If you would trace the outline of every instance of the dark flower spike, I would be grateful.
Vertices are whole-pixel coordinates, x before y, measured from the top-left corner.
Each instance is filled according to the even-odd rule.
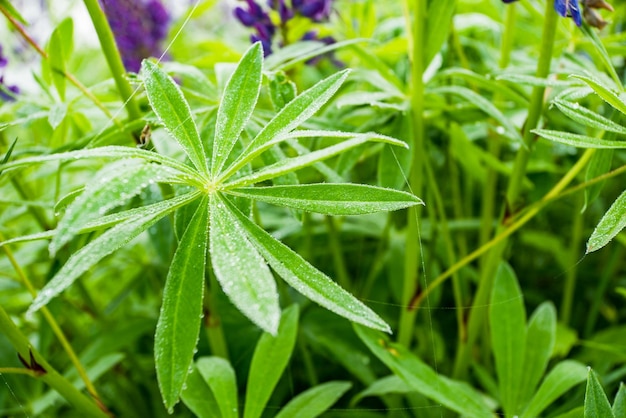
[[[582,17],[579,5],[577,0],[555,0],[554,5],[556,11],[560,15],[564,17],[572,17],[577,26],[581,26],[582,22]]]

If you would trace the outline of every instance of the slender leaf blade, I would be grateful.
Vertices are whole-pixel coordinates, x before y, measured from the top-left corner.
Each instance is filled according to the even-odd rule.
[[[614,202],[603,216],[594,230],[587,243],[586,253],[588,253],[599,250],[606,245],[619,233],[626,227],[626,189]]]
[[[623,135],[626,135],[626,128],[599,114],[575,103],[568,101],[559,99],[555,99],[553,102],[564,114],[577,122],[590,127],[616,133]]]
[[[199,334],[202,311],[202,304],[208,233],[208,202],[206,196],[196,210],[180,241],[169,268],[163,295],[163,300],[155,335],[155,363],[159,386],[166,408],[171,409],[178,401],[191,365]]]
[[[181,399],[197,418],[221,418],[222,416],[218,403],[213,392],[203,378],[195,364],[193,362],[185,383],[185,387],[181,393]]]
[[[350,382],[332,381],[315,386],[298,395],[288,402],[280,411],[275,418],[315,418],[324,412],[329,408],[350,389],[352,385]]]
[[[319,184],[289,185],[266,187],[251,187],[229,190],[228,193],[276,205],[302,210],[332,215],[357,215],[385,211],[392,211],[424,203],[420,199],[409,193],[396,190],[367,185],[334,183],[336,184]]]
[[[125,245],[160,219],[198,196],[198,192],[192,192],[163,202],[159,205],[152,205],[138,210],[134,216],[118,224],[95,239],[71,256],[65,264],[38,294],[27,312],[32,313],[44,306],[53,298],[67,288],[80,276],[105,257]]]
[[[604,101],[623,114],[626,114],[626,102],[619,97],[611,88],[605,85],[600,81],[594,78],[589,77],[581,75],[571,75],[570,77],[583,81],[585,83],[594,90],[597,95],[601,97]]]
[[[155,64],[147,60],[143,60],[141,70],[144,84],[150,104],[155,113],[167,130],[181,146],[197,170],[204,174],[208,174],[208,168],[206,157],[190,107],[182,92],[174,80]]]
[[[612,410],[616,418],[619,417],[626,417],[626,387],[623,382],[620,382],[619,388],[612,407]]]
[[[238,409],[236,375],[230,363],[225,359],[218,357],[201,357],[196,362],[196,367],[212,391],[220,409],[222,418],[239,418]]]
[[[526,409],[521,416],[524,418],[532,418],[540,416],[543,411],[558,398],[576,385],[583,382],[587,377],[587,367],[577,362],[569,360],[565,360],[557,364],[546,376],[530,401]]]
[[[416,391],[448,408],[461,414],[465,417],[472,417],[481,418],[491,416],[491,412],[482,400],[480,394],[467,384],[449,379],[439,374],[402,345],[390,342],[388,337],[378,332],[358,325],[353,325],[357,334],[375,356],[379,358],[385,365]]]
[[[585,418],[616,418],[613,412],[611,405],[603,388],[599,381],[595,372],[589,367],[584,406],[584,414]]]
[[[219,196],[212,196],[210,203],[210,246],[211,262],[217,278],[223,290],[237,308],[253,322],[266,332],[275,335],[278,329],[280,318],[280,311],[275,281],[265,262],[255,247],[249,240],[239,223],[235,221],[231,212],[233,208],[227,208]]]
[[[552,141],[580,148],[611,149],[622,149],[626,148],[626,141],[616,141],[608,140],[560,131],[541,129],[536,129],[532,132],[539,136]]]
[[[257,344],[251,362],[246,391],[244,414],[244,418],[259,418],[263,411],[291,356],[297,336],[299,312],[297,304],[286,308],[283,312],[276,336],[266,333],[262,335]]]
[[[351,321],[359,323],[369,327],[390,333],[391,329],[388,324],[369,308],[329,278],[306,261],[302,257],[273,237],[253,222],[236,208],[228,199],[224,200],[230,210],[229,213],[237,219],[234,219],[270,265],[286,282],[301,294],[329,310]]]
[[[508,264],[502,262],[497,271],[489,309],[489,318],[491,333],[491,337],[499,385],[500,402],[506,414],[511,415],[518,414],[519,398],[521,387],[521,381],[524,369],[523,361],[525,356],[526,336],[526,316],[523,301],[523,297],[513,270]]]
[[[225,171],[221,178],[226,178],[237,170],[260,154],[265,148],[266,144],[276,137],[291,131],[308,119],[320,109],[323,105],[327,103],[344,82],[348,75],[349,70],[343,70],[319,82],[312,87],[301,94],[283,107],[277,115],[269,121],[244,150],[237,160],[228,168]]]
[[[215,127],[215,136],[213,144],[213,153],[211,161],[211,173],[214,177],[222,168],[240,135],[251,116],[258,99],[261,85],[263,58],[261,45],[258,41],[250,48],[241,59],[227,83],[221,102],[218,109]]]

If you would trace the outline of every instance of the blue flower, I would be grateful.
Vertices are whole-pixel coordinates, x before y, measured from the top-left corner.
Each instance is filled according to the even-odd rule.
[[[271,53],[272,39],[276,31],[276,27],[262,7],[253,0],[247,0],[247,9],[240,7],[235,8],[234,13],[235,17],[245,26],[254,28],[257,32],[250,37],[252,43],[259,41],[262,43],[265,57]]]
[[[125,67],[128,71],[139,72],[142,60],[151,56],[160,56],[162,52],[161,43],[166,37],[170,20],[169,14],[160,0],[99,0],[101,4],[113,33]]]
[[[581,26],[582,22],[582,17],[580,7],[577,0],[554,0],[554,7],[558,14],[564,17],[572,17],[577,26]]]
[[[307,17],[316,22],[326,21],[329,18],[331,10],[332,0],[292,0],[293,7],[297,12],[303,16]]]
[[[14,85],[7,85],[4,80],[4,75],[0,75],[0,102],[2,101],[7,102],[15,100],[15,96],[19,93],[19,88]],[[3,49],[1,44],[0,46],[0,69],[5,68],[8,64],[8,59],[3,53]]]

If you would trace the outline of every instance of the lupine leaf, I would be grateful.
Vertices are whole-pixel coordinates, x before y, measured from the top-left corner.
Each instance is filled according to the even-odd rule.
[[[587,376],[587,368],[576,361],[566,360],[557,364],[546,376],[530,401],[527,407],[521,416],[524,418],[532,418],[541,416],[542,411],[555,401],[559,397],[564,394],[576,385],[584,381]]]
[[[306,261],[299,255],[263,230],[237,209],[232,203],[225,199],[230,215],[237,217],[231,221],[238,223],[242,229],[273,269],[277,273],[291,286],[300,293],[329,310],[352,321],[369,327],[387,332],[391,332],[389,325],[382,320],[377,314]]]
[[[612,410],[616,418],[619,417],[626,417],[626,387],[623,382],[620,382],[619,388],[612,407]]]
[[[553,102],[563,113],[572,119],[586,126],[607,131],[614,132],[619,134],[626,135],[626,128],[599,114],[579,105],[578,103],[573,103],[569,101],[555,99]]]
[[[190,108],[180,89],[173,79],[155,64],[145,59],[142,63],[141,72],[148,99],[153,110],[166,129],[181,146],[197,170],[204,174],[208,174],[208,169],[205,152]]]
[[[196,367],[212,391],[220,409],[222,418],[239,418],[238,412],[237,389],[236,378],[234,370],[228,361],[219,357],[201,357],[196,362]]]
[[[217,401],[213,392],[205,381],[193,362],[185,383],[185,387],[181,393],[181,399],[197,418],[221,418],[221,412]]]
[[[344,82],[348,75],[348,70],[344,70],[333,75],[319,82],[298,96],[281,109],[279,113],[266,124],[263,128],[244,150],[240,156],[224,172],[222,178],[226,178],[244,165],[252,160],[261,153],[265,148],[266,144],[275,138],[291,131],[308,119],[320,109],[329,100]]]
[[[423,203],[420,199],[411,194],[396,190],[357,184],[338,184],[311,184],[264,187],[252,187],[229,190],[228,193],[276,205],[312,212],[334,215],[357,215],[383,211],[392,211]]]
[[[593,137],[569,133],[569,132],[558,131],[543,129],[536,129],[532,132],[546,139],[568,145],[581,148],[612,149],[622,149],[626,148],[626,141],[615,141],[605,140]]]
[[[292,305],[283,311],[279,327],[276,336],[266,333],[261,336],[256,346],[251,362],[246,391],[244,418],[259,418],[263,411],[291,356],[297,336],[299,312],[298,305]]]
[[[155,362],[159,386],[166,408],[171,408],[177,403],[190,367],[198,338],[202,313],[202,304],[208,233],[208,204],[206,196],[197,208],[182,237],[172,260],[166,280],[163,296],[163,300],[155,335]]]
[[[593,78],[580,75],[571,75],[570,77],[580,80],[584,82],[595,91],[597,95],[601,97],[604,101],[619,111],[623,114],[626,114],[626,102],[619,97],[611,88],[605,85],[600,81]]]
[[[355,324],[354,328],[357,334],[375,356],[379,359],[406,383],[416,391],[442,405],[467,417],[482,418],[492,416],[491,412],[482,400],[480,393],[475,390],[467,384],[449,379],[439,374],[402,345],[390,342],[388,337],[378,332]]]
[[[315,386],[298,395],[289,401],[274,418],[313,418],[317,417],[333,405],[346,392],[353,386],[350,382],[332,381]]]
[[[210,204],[210,246],[211,262],[217,278],[223,290],[237,308],[253,322],[265,331],[273,335],[277,332],[280,319],[280,311],[275,281],[265,262],[257,250],[248,239],[240,224],[234,220],[231,212],[232,208],[226,208],[220,197],[212,196]]]
[[[526,316],[523,301],[523,297],[513,270],[508,264],[502,262],[497,271],[489,308],[489,314],[491,337],[499,386],[499,393],[501,405],[507,415],[514,415],[518,413],[519,399],[521,388],[521,381],[524,368],[523,362],[527,336],[526,327]]]
[[[167,214],[186,204],[198,196],[198,192],[193,192],[147,207],[140,208],[133,217],[122,222],[110,229],[78,251],[73,254],[63,266],[38,294],[29,309],[29,313],[33,313],[45,305],[53,298],[67,288],[80,276],[106,256],[112,253],[126,244]]]
[[[151,183],[166,181],[174,174],[165,166],[154,164],[136,164],[136,161],[120,161],[107,166],[97,174],[94,182],[88,184],[84,192],[69,205],[63,217],[57,226],[56,233],[49,246],[50,252],[53,256],[66,243],[70,241],[83,226],[89,222],[102,216],[112,209],[127,202]]]
[[[257,101],[261,85],[263,58],[261,45],[259,41],[249,48],[242,58],[227,83],[217,114],[213,147],[211,174],[215,175],[221,170],[233,147],[251,116]]]
[[[614,202],[604,215],[594,230],[587,243],[587,247],[586,254],[597,250],[603,247],[607,244],[619,233],[626,227],[626,191],[624,191]]]
[[[48,61],[50,66],[52,79],[62,101],[65,101],[66,79],[65,73],[66,69],[66,62],[71,55],[73,40],[73,22],[71,18],[66,18],[56,27],[51,36],[48,48],[49,59]]]
[[[585,418],[616,418],[614,414],[606,394],[595,373],[591,368],[589,368],[584,405],[584,414]]]
[[[606,173],[611,169],[612,162],[613,160],[614,150],[610,149],[599,149],[601,150],[596,150],[588,164],[585,174],[585,180],[588,181]],[[584,189],[584,204],[581,212],[585,211],[590,203],[594,201],[599,196],[602,189],[604,187],[605,181],[600,181]]]

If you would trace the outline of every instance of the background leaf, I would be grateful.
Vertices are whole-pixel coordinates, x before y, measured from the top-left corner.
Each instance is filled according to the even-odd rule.
[[[225,359],[218,357],[201,357],[196,362],[196,367],[210,388],[214,396],[218,403],[222,418],[239,418],[238,409],[237,388],[235,372],[229,362]]]
[[[350,382],[344,382],[334,381],[321,384],[308,389],[295,397],[286,404],[274,418],[314,418],[320,415],[333,405],[352,386]]]
[[[584,418],[616,418],[606,395],[594,371],[590,367],[589,370],[585,395],[584,410]]]
[[[623,191],[603,216],[593,232],[587,243],[587,248],[586,253],[596,251],[608,244],[626,225],[626,191]]]

